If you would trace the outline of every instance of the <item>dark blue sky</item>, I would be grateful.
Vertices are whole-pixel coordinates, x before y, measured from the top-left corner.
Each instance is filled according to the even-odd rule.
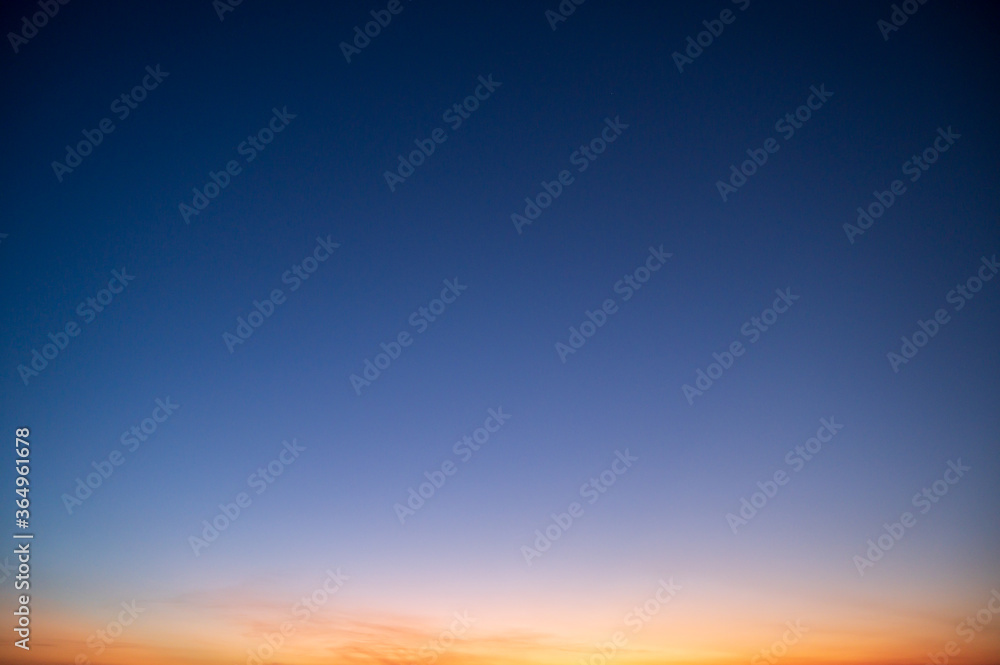
[[[876,24],[893,10],[878,3],[697,3],[685,6],[586,2],[553,31],[543,14],[556,3],[402,3],[402,11],[348,64],[338,45],[386,4],[264,3],[246,0],[220,21],[209,2],[98,7],[70,2],[25,45],[4,55],[6,147],[2,181],[3,432],[28,424],[36,437],[33,503],[39,537],[39,594],[77,616],[103,616],[92,607],[140,594],[155,603],[206,585],[299,575],[337,562],[358,576],[352,602],[373,612],[418,612],[420,593],[449,597],[466,584],[483,605],[516,612],[540,588],[553,604],[577,597],[585,578],[609,579],[591,602],[626,606],[617,585],[674,574],[704,601],[737,573],[766,585],[783,576],[817,613],[877,596],[901,613],[918,605],[944,622],[936,645],[997,580],[999,281],[988,282],[958,311],[947,295],[999,252],[996,9],[986,4],[929,2],[885,41]],[[851,564],[853,557],[958,457],[974,469],[916,528],[876,587]],[[294,437],[307,450],[212,548],[195,558],[187,539]],[[641,459],[542,560],[527,567],[519,550],[626,448]],[[734,536],[724,519],[831,415],[845,427],[746,528]],[[403,526],[392,506],[450,458],[459,472]],[[71,515],[62,496],[113,450],[125,451],[125,463]],[[951,318],[911,361],[894,371],[886,357],[942,307]],[[680,74],[671,56],[728,7],[736,19]],[[843,229],[898,178],[907,191],[853,244]],[[188,225],[177,210],[232,159],[240,172]],[[276,288],[287,297],[232,354],[222,338]],[[359,396],[349,380],[403,331],[414,340]],[[500,406],[512,416],[467,463],[451,447]],[[736,340],[746,352],[691,404],[681,390]],[[535,221],[518,232],[510,218],[566,169],[574,179]],[[51,166],[105,118],[116,126],[60,183]],[[392,192],[383,175],[440,127],[446,140]],[[168,396],[181,406],[133,453],[118,440]],[[81,332],[26,385],[17,370],[71,321]],[[555,348],[609,298],[618,310],[564,363]],[[724,202],[716,186],[771,137],[780,147]],[[627,302],[614,286],[660,247],[672,255]],[[123,268],[135,279],[89,322],[76,309]],[[740,328],[773,304],[777,288],[800,296],[754,343]],[[903,164],[933,145],[940,128],[961,136],[914,182]],[[122,120],[111,103],[143,81],[148,66],[169,74]],[[822,86],[832,94],[790,138],[774,126]],[[468,287],[421,333],[410,317],[442,294],[447,279]],[[286,272],[314,253],[318,237],[340,246],[293,292]],[[441,114],[477,91],[481,77],[497,82],[495,90],[454,130]],[[628,125],[582,173],[571,157],[609,125]],[[282,131],[249,161],[239,147],[275,116],[287,108]],[[3,11],[5,33],[36,7],[15,2]]]

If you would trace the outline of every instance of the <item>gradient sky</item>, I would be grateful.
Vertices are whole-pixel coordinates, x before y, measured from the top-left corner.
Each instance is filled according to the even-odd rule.
[[[410,3],[348,63],[339,46],[387,3],[242,3],[222,16],[202,2],[65,6],[17,50],[3,46],[5,158],[1,163],[2,433],[32,429],[32,651],[15,650],[8,628],[0,660],[19,663],[241,663],[286,621],[296,628],[267,663],[423,663],[460,614],[475,618],[436,663],[585,663],[620,630],[627,640],[610,661],[623,665],[745,663],[784,638],[788,622],[808,628],[777,662],[919,664],[954,640],[967,665],[1000,663],[1000,615],[966,641],[960,625],[1000,591],[1000,411],[1000,280],[988,282],[958,312],[948,295],[1000,252],[997,109],[998,9],[987,3],[927,2],[886,40],[877,25],[892,14],[891,3],[584,3],[553,30],[546,15],[558,2]],[[232,159],[242,170],[188,225],[177,208]],[[566,168],[575,180],[520,234],[510,217]],[[448,138],[392,192],[383,174],[440,126]],[[715,184],[773,136],[781,147],[724,202]],[[60,182],[51,164],[108,117],[116,128]],[[894,370],[887,357],[941,308],[951,317],[913,359]],[[349,380],[403,331],[413,341],[359,396]],[[287,299],[231,353],[223,337],[278,287]],[[564,363],[555,347],[609,298],[618,310]],[[778,470],[790,480],[735,534],[726,519]],[[455,473],[402,525],[393,506],[449,461]],[[844,228],[897,178],[907,189],[852,244]],[[252,503],[196,556],[189,539],[243,491]],[[907,511],[916,525],[862,575],[854,560]],[[584,513],[530,566],[521,551],[575,501]],[[728,8],[735,19],[680,73],[672,55]],[[690,404],[682,389],[737,340],[746,351]],[[80,333],[27,383],[18,369],[71,321]],[[69,514],[64,497],[115,450],[125,461]],[[237,147],[284,108],[296,117],[250,163]],[[490,76],[501,85],[455,130],[441,115]],[[934,142],[940,128],[961,135],[914,183],[901,169]],[[812,85],[834,94],[788,139],[774,124],[808,100]],[[570,158],[616,118],[628,127],[581,173]],[[484,424],[492,408],[511,416],[467,462],[452,446]],[[318,237],[340,245],[295,292],[283,275],[313,253]],[[169,74],[122,120],[110,105],[158,66]],[[77,309],[123,269],[135,279],[89,322]],[[627,302],[618,284],[659,247],[671,256]],[[294,617],[297,605],[337,569],[350,578],[303,622]],[[740,330],[772,305],[780,288],[800,298],[754,341]],[[447,279],[467,287],[425,331],[410,316],[440,295]],[[786,459],[830,418],[844,427],[804,466]],[[120,440],[168,398],[180,406],[137,448]],[[925,514],[912,500],[960,461],[968,470]],[[303,449],[259,495],[251,476],[295,440]],[[132,601],[145,611],[102,653],[93,639]],[[593,504],[580,491],[627,451],[635,460]],[[680,587],[656,615],[636,625],[634,610],[671,582]],[[12,1],[2,11],[4,33],[17,30],[38,4]],[[13,454],[0,467],[3,513],[13,520]],[[1,571],[5,613],[14,608],[13,579]]]

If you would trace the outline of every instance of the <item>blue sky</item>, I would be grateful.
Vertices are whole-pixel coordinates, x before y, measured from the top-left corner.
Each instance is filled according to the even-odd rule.
[[[826,7],[749,2],[626,8],[592,1],[551,29],[542,3],[432,6],[410,2],[348,63],[337,44],[386,5],[238,5],[220,21],[208,2],[166,7],[68,5],[5,63],[9,158],[3,164],[4,431],[31,427],[39,609],[66,614],[65,625],[103,626],[104,609],[138,596],[153,606],[153,620],[132,638],[161,657],[186,628],[171,612],[189,602],[239,655],[259,638],[231,615],[247,595],[279,607],[338,565],[353,575],[335,611],[388,625],[405,615],[429,635],[455,610],[481,612],[477,649],[521,629],[538,631],[536,662],[560,662],[545,649],[603,639],[626,609],[670,575],[681,583],[691,622],[687,635],[664,618],[641,652],[716,663],[750,656],[762,616],[779,624],[805,613],[817,628],[800,658],[819,657],[856,608],[884,603],[884,646],[865,652],[863,632],[852,633],[850,657],[908,659],[915,634],[936,645],[998,585],[996,509],[999,281],[988,281],[958,312],[947,296],[1000,251],[996,186],[995,10],[927,3],[885,41],[876,26],[892,8],[859,3]],[[861,576],[851,560],[907,509],[917,524],[878,565]],[[527,566],[520,549],[574,500],[585,512],[545,555]],[[724,518],[779,469],[791,480],[735,535]],[[195,556],[188,540],[242,491],[253,500],[211,546]],[[404,525],[392,507],[450,459],[457,470]],[[942,307],[951,318],[908,363],[893,369],[886,357]],[[60,183],[51,165],[104,118],[116,126]],[[735,19],[680,73],[671,55],[728,7]],[[114,451],[125,461],[70,515],[63,496]],[[691,404],[681,390],[737,340],[746,352]],[[959,458],[972,469],[924,515],[911,500]],[[402,332],[413,340],[358,396],[349,380]],[[520,234],[511,218],[566,169],[574,179]],[[640,459],[591,505],[579,490],[627,449]],[[844,427],[798,472],[784,460],[831,416]],[[617,308],[585,343],[563,361],[555,347],[610,298]],[[898,178],[907,188],[864,234],[851,237],[844,229]],[[724,201],[717,185],[771,137],[780,147]],[[18,369],[72,321],[80,332],[26,384]],[[259,495],[247,479],[294,439],[305,449]],[[466,462],[452,448],[501,407],[511,418]],[[446,139],[392,190],[384,175],[440,127]],[[230,349],[223,338],[278,288],[284,298],[243,343]],[[230,181],[205,209],[186,221],[178,209],[232,160]],[[134,452],[120,441],[167,397],[179,405]],[[778,289],[799,297],[755,342],[741,330],[774,303]],[[940,128],[960,136],[913,182],[903,165],[933,145]],[[89,323],[77,307],[107,288],[115,270],[135,277]],[[150,67],[167,74],[123,120],[111,104],[146,78]],[[645,264],[652,248],[672,255],[629,299],[616,284]],[[830,95],[790,137],[776,124],[822,86]],[[456,129],[444,114],[488,79],[495,87]],[[426,328],[410,318],[442,295],[447,280],[466,286]],[[583,171],[572,157],[610,126],[624,128]],[[319,244],[338,245],[293,291],[290,274]],[[249,162],[247,142],[278,114],[283,128]],[[732,626],[733,640],[713,651],[698,641],[717,622]],[[306,664],[315,654],[304,640],[285,654]],[[4,25],[16,26],[32,4],[7,10]],[[68,652],[79,647],[69,627],[54,642]],[[757,616],[748,597],[772,597]]]

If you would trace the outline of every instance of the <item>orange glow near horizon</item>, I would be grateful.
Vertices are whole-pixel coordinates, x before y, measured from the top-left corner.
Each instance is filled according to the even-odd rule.
[[[28,662],[45,664],[104,665],[216,664],[349,665],[392,663],[454,665],[520,664],[543,665],[663,665],[727,665],[768,663],[761,650],[770,649],[776,663],[791,665],[863,664],[868,665],[925,665],[929,653],[941,652],[952,639],[960,652],[948,662],[963,665],[992,665],[1000,651],[1000,621],[989,623],[968,642],[936,617],[887,616],[875,610],[835,616],[827,610],[811,621],[801,617],[780,623],[749,617],[706,618],[702,608],[679,601],[637,628],[619,622],[604,629],[570,630],[571,619],[550,622],[559,629],[547,632],[541,623],[530,629],[494,619],[487,613],[466,613],[467,625],[450,616],[440,623],[408,616],[361,610],[350,613],[327,607],[300,623],[274,608],[241,607],[217,598],[212,606],[152,604],[101,653],[97,653],[94,624],[73,613],[45,611],[48,620],[37,622],[29,659],[8,642],[0,648],[2,662]],[[282,624],[292,627],[273,653],[268,645],[268,635],[277,643]],[[458,628],[454,639],[449,637],[449,626]],[[251,650],[264,658],[250,659]]]

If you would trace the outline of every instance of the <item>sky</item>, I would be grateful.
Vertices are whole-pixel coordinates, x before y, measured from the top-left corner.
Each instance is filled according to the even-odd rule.
[[[2,343],[0,504],[6,523],[0,570],[6,631],[0,661],[46,665],[195,664],[687,665],[1000,663],[1000,411],[1000,267],[997,7],[986,3],[631,3],[588,2],[430,3],[407,1],[285,4],[227,0],[103,6],[48,0],[3,5],[6,158],[0,162]]]

